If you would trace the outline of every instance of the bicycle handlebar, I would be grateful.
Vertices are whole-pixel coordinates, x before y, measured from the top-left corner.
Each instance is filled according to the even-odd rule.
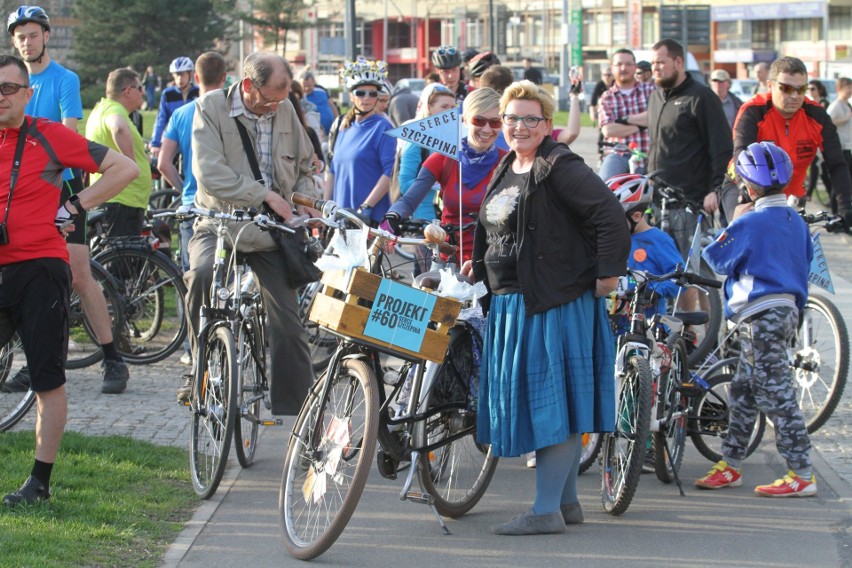
[[[847,231],[846,225],[842,217],[838,215],[834,215],[824,211],[813,214],[806,213],[804,209],[800,209],[799,213],[803,220],[809,225],[825,222],[824,228],[830,233]]]
[[[663,275],[655,275],[646,271],[636,270],[629,270],[632,274],[641,276],[644,282],[636,284],[639,285],[645,283],[670,280],[674,280],[679,285],[693,285],[704,286],[714,288],[722,288],[722,283],[714,279],[705,278],[697,274],[686,271],[685,269],[678,265],[675,270]]]
[[[363,228],[368,228],[369,235],[401,245],[425,246],[437,249],[441,254],[450,255],[457,253],[457,247],[443,241],[435,242],[429,238],[422,239],[402,238],[384,230],[371,227],[355,214],[340,207],[333,201],[317,199],[298,193],[292,193],[292,199],[293,203],[322,211],[324,223],[330,226],[335,225],[326,221],[331,219],[341,217]]]
[[[159,213],[152,216],[155,218],[174,217],[180,220],[186,220],[197,216],[216,220],[241,222],[246,221],[250,221],[262,229],[271,229],[292,234],[296,232],[294,228],[278,222],[268,215],[257,212],[253,210],[246,211],[237,209],[232,213],[227,213],[210,209],[203,209],[182,205],[176,210]]]

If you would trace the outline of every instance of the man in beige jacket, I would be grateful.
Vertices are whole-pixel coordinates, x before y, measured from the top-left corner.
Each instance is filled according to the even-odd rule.
[[[261,208],[263,204],[287,221],[295,214],[289,200],[294,191],[317,194],[311,171],[313,147],[288,98],[292,73],[286,60],[272,53],[258,52],[248,56],[243,63],[243,78],[226,91],[214,90],[198,100],[193,122],[192,145],[192,169],[198,185],[195,201],[197,207],[219,210]],[[272,414],[296,414],[314,378],[305,334],[299,319],[295,290],[287,285],[286,270],[277,247],[270,236],[252,225],[243,232],[238,245],[239,252],[244,253],[259,282],[268,315],[271,355],[270,365]],[[216,238],[215,225],[209,220],[203,219],[196,222],[194,234],[189,244],[189,270],[184,277],[188,289],[187,307],[190,318],[189,329],[193,353],[197,353],[197,336],[200,308],[209,292]],[[263,182],[256,181],[235,121],[244,125],[253,144]],[[179,398],[191,391],[191,378],[178,393]],[[241,225],[236,224],[228,229],[234,238]]]

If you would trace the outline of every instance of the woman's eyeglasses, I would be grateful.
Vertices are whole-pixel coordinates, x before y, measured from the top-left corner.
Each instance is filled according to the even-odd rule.
[[[798,94],[803,96],[808,89],[808,85],[795,86],[783,83],[777,82],[776,84],[781,92],[788,95],[794,92],[798,93]]]
[[[378,91],[371,91],[358,89],[358,90],[353,91],[354,96],[360,98],[368,97],[373,98],[377,98],[379,95]]]
[[[502,122],[500,118],[487,118],[479,116],[475,116],[471,118],[471,123],[475,126],[479,127],[483,127],[487,125],[494,129],[498,129],[502,127]]]
[[[22,89],[27,89],[28,85],[19,84],[13,83],[0,83],[0,94],[7,96],[13,95],[17,93]]]
[[[528,128],[536,128],[540,122],[546,120],[545,117],[539,117],[530,115],[521,117],[516,115],[504,114],[502,116],[502,120],[504,124],[510,127],[515,127],[520,121]]]

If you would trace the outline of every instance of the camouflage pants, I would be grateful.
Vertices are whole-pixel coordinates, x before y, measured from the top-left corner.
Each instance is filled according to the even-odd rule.
[[[749,440],[759,411],[763,411],[775,426],[776,447],[790,469],[796,471],[810,468],[810,442],[803,417],[797,401],[795,384],[789,364],[787,349],[795,335],[798,318],[798,310],[788,307],[775,307],[762,312],[740,324],[741,352],[737,370],[731,384],[729,430],[723,444],[723,455],[740,461],[745,459]]]

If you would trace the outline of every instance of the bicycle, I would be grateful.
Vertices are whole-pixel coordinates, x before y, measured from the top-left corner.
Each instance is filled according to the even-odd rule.
[[[144,364],[161,361],[179,349],[186,338],[187,326],[184,314],[184,300],[186,290],[180,270],[169,257],[158,251],[159,240],[150,234],[150,227],[145,228],[142,235],[129,237],[107,237],[103,211],[89,212],[88,219],[92,259],[102,266],[109,276],[109,282],[117,298],[121,314],[120,326],[116,325],[115,341],[116,347],[124,360],[130,364]],[[99,350],[93,357],[103,357]],[[111,311],[115,315],[119,310],[114,307]],[[171,215],[167,213],[157,218]]]
[[[266,372],[266,338],[264,308],[251,271],[239,254],[229,253],[226,241],[229,237],[226,222],[250,221],[265,230],[292,232],[291,228],[274,221],[268,216],[236,210],[232,214],[181,205],[176,211],[157,214],[157,218],[172,216],[181,221],[198,216],[215,220],[217,237],[210,294],[201,310],[198,334],[197,361],[192,392],[188,404],[191,414],[190,447],[190,468],[194,491],[202,498],[207,499],[215,493],[224,473],[233,435],[239,441],[234,447],[241,467],[248,467],[254,462],[259,426],[281,425],[281,419],[266,420],[260,419],[261,403],[271,409]],[[247,224],[237,234],[232,247],[235,252],[241,234]]]
[[[619,154],[625,156],[629,155],[628,164],[628,172],[622,173],[637,174],[641,174],[639,165],[647,158],[647,154],[638,149],[638,145],[635,141],[628,144],[621,142],[612,142],[599,139],[598,144],[599,152],[603,152],[603,148],[608,147],[612,148],[612,153]]]
[[[348,523],[365,485],[377,442],[381,445],[376,464],[381,475],[395,480],[403,462],[411,463],[399,498],[429,505],[446,534],[450,534],[440,516],[461,517],[481,499],[494,473],[497,461],[488,448],[475,443],[477,358],[481,318],[456,317],[461,306],[457,303],[383,279],[382,244],[390,239],[398,244],[426,245],[436,252],[452,253],[455,249],[443,242],[400,238],[380,229],[367,229],[372,241],[370,272],[361,269],[324,273],[324,288],[310,316],[341,339],[326,369],[312,387],[293,428],[284,463],[279,499],[280,520],[285,547],[292,556],[305,560],[315,558],[331,547]],[[421,312],[417,322],[427,318],[432,322],[425,329],[426,339],[417,351],[364,334],[366,320],[399,318],[380,308],[389,296],[378,295],[380,286],[404,295],[434,303],[431,313]],[[363,227],[361,220],[330,202],[317,201],[294,194],[293,202],[323,210],[323,223],[337,230],[348,222]],[[380,352],[402,359],[402,367],[385,369],[380,359]],[[415,474],[422,491],[411,491]]]
[[[698,299],[700,310],[706,314],[704,321],[696,320],[694,316],[687,316],[690,320],[682,334],[687,347],[688,363],[690,367],[695,367],[702,362],[718,343],[724,315],[722,300],[718,292],[706,289]],[[703,205],[688,199],[683,189],[667,184],[660,176],[663,170],[657,170],[646,174],[655,192],[660,196],[659,218],[655,219],[656,225],[667,234],[671,230],[670,213],[672,206],[685,209],[692,214],[697,214],[702,211]],[[702,258],[699,267],[689,267],[693,270],[698,269],[699,275],[709,279],[715,278],[715,274]],[[670,304],[671,314],[677,317],[684,317],[684,312],[678,308],[678,300]],[[701,251],[693,251],[697,255]]]
[[[647,317],[648,300],[645,291],[651,282],[673,279],[679,285],[720,287],[720,283],[685,271],[680,267],[667,275],[655,276],[639,271],[630,271],[637,283],[629,297],[628,330],[617,337],[615,370],[616,378],[616,424],[613,432],[604,434],[601,455],[601,497],[605,512],[618,516],[627,510],[638,486],[650,434],[657,476],[665,482],[678,481],[677,469],[682,459],[685,434],[684,404],[679,386],[686,374],[686,351],[679,334],[685,322],[662,313]]]

